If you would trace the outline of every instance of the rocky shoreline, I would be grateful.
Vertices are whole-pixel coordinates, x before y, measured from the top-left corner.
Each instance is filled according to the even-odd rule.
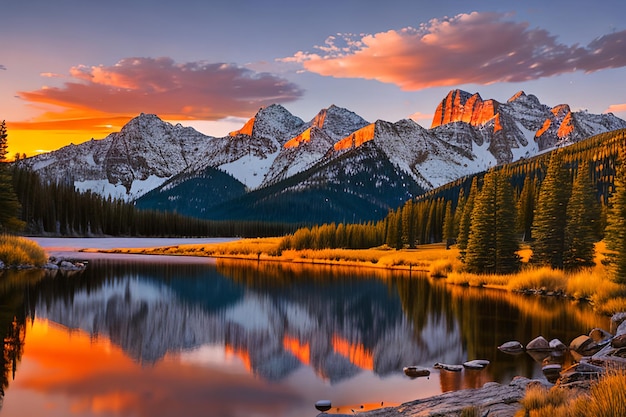
[[[86,268],[86,264],[84,261],[80,261],[64,257],[50,257],[46,263],[39,268],[49,272],[57,271],[66,272],[77,271],[81,271]],[[33,269],[38,267],[31,265],[8,266],[0,259],[0,271],[6,269],[16,269],[20,270],[27,269]]]
[[[612,315],[610,331],[597,328],[591,330],[588,335],[582,335],[572,340],[568,346],[557,340],[548,341],[540,335],[525,346],[516,341],[506,342],[498,348],[502,351],[511,354],[528,354],[541,364],[546,379],[530,379],[518,376],[508,384],[490,382],[479,388],[448,392],[435,396],[405,403],[398,406],[381,408],[371,411],[357,412],[350,414],[331,414],[340,417],[353,416],[357,414],[364,417],[458,417],[466,409],[476,410],[478,416],[501,417],[513,417],[521,408],[520,400],[524,398],[527,388],[538,385],[556,389],[571,389],[588,390],[593,382],[609,370],[626,369],[626,311]],[[564,367],[566,354],[569,354],[574,361],[572,365]],[[326,413],[320,413],[318,417],[326,416]]]

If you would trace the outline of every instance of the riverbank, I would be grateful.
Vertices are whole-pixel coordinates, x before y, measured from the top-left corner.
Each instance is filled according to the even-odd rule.
[[[443,244],[421,245],[414,249],[393,250],[387,247],[364,249],[280,250],[281,237],[271,238],[243,239],[234,241],[204,244],[180,244],[147,248],[119,248],[104,250],[92,249],[97,252],[127,254],[195,256],[218,258],[230,258],[260,261],[303,263],[390,269],[423,272],[434,278],[443,279],[447,284],[464,286],[498,288],[504,290],[547,296],[555,296],[590,302],[597,311],[609,316],[617,312],[626,310],[626,287],[611,281],[608,272],[602,262],[605,250],[602,242],[596,245],[596,263],[594,267],[571,273],[544,267],[535,267],[528,263],[531,253],[530,247],[523,248],[519,253],[523,265],[520,272],[512,275],[502,275],[470,274],[463,271],[458,249],[454,247],[448,248]]]

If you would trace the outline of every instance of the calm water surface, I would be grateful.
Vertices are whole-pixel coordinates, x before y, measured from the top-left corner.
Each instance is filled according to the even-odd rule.
[[[446,286],[418,274],[350,268],[189,258],[92,256],[85,272],[45,279],[39,271],[5,272],[0,277],[0,330],[5,338],[2,381],[5,394],[1,415],[14,416],[316,416],[315,401],[329,398],[334,404],[359,410],[361,405],[400,403],[452,390],[480,386],[489,381],[508,383],[515,375],[543,378],[540,366],[525,355],[508,357],[497,350],[497,345],[510,340],[529,341],[538,335],[568,341],[594,327],[609,328],[608,319],[591,312],[586,306],[567,301],[495,291]],[[457,364],[470,359],[489,359],[492,363],[483,371],[446,372],[431,369],[436,362]],[[401,370],[409,364],[431,368],[429,378],[408,379]]]

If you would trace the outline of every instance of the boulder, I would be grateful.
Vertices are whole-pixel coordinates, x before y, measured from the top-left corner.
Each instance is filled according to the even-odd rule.
[[[539,336],[537,337],[527,344],[526,349],[527,351],[531,351],[548,352],[551,350],[550,344],[543,336]]]
[[[573,340],[570,344],[570,350],[575,360],[580,361],[582,357],[586,357],[591,356],[599,351],[602,347],[595,343],[592,338],[586,335],[581,335]]]
[[[568,348],[563,342],[558,339],[552,339],[549,343],[550,348],[555,351],[559,351],[563,352],[568,350]]]
[[[595,328],[590,331],[589,336],[596,344],[604,344],[608,343],[613,336],[612,334],[603,329],[599,328]]]

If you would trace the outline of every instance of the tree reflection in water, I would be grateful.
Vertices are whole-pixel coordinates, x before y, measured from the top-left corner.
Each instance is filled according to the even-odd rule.
[[[414,386],[426,387],[438,382],[440,392],[481,386],[488,381],[507,382],[516,375],[541,377],[540,368],[525,356],[513,357],[499,353],[497,346],[508,340],[529,341],[538,335],[568,341],[594,327],[608,327],[608,318],[596,316],[587,306],[557,299],[524,296],[496,290],[446,286],[443,282],[414,273],[350,267],[227,260],[218,260],[215,264],[155,261],[147,262],[96,260],[79,276],[21,280],[3,275],[0,298],[3,307],[0,326],[5,340],[3,387],[7,387],[21,359],[24,343],[28,343],[27,321],[36,317],[60,324],[70,332],[75,329],[95,339],[105,339],[140,366],[131,373],[162,372],[175,357],[186,358],[219,348],[223,367],[233,355],[255,379],[247,382],[235,377],[229,387],[233,394],[245,391],[254,398],[260,392],[281,392],[282,407],[293,407],[294,400],[314,404],[315,399],[306,397],[325,390],[360,391],[353,386],[365,375],[376,376],[367,383],[381,385],[377,392],[384,398],[406,389],[407,401],[419,396]],[[436,362],[458,364],[471,359],[488,359],[492,362],[485,371],[433,372],[430,381],[409,381],[401,370],[408,365],[431,367]],[[300,400],[293,399],[302,379],[310,371],[318,382],[307,381],[309,394],[298,393]],[[169,377],[183,387],[189,385],[179,379],[192,369],[181,365],[177,373]],[[201,404],[204,393],[194,400]]]

